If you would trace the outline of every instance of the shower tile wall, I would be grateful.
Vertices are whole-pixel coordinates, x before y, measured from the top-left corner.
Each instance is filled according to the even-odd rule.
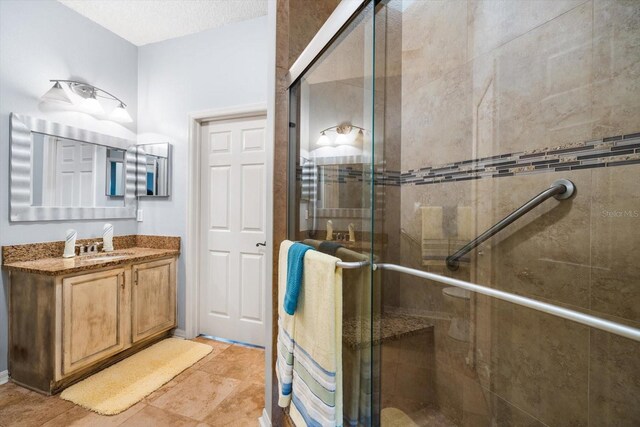
[[[388,9],[401,10],[402,18],[393,25],[402,27],[401,43],[401,101],[389,98],[385,107],[388,113],[392,102],[401,103],[401,118],[385,122],[385,153],[401,153],[400,166],[387,164],[387,170],[407,171],[485,157],[575,145],[587,141],[640,132],[640,2],[603,0],[522,1],[391,1]],[[624,165],[421,185],[406,182],[388,192],[400,191],[399,224],[391,221],[384,231],[400,236],[399,263],[468,280],[640,327],[640,265],[637,261],[640,236],[640,164]],[[384,278],[383,299],[384,309],[422,315],[434,318],[435,380],[435,404],[451,421],[460,425],[640,425],[640,344],[521,307],[474,295],[465,303],[472,323],[467,341],[452,338],[449,332],[453,310],[442,293],[443,286],[406,276],[390,275]],[[577,194],[566,202],[548,201],[478,248],[457,272],[451,272],[442,264],[423,265],[423,207],[443,207],[442,233],[445,239],[460,240],[456,230],[466,225],[475,236],[561,177],[575,182]],[[473,220],[468,225],[458,222],[458,207],[470,207]],[[390,71],[386,81],[399,84]]]

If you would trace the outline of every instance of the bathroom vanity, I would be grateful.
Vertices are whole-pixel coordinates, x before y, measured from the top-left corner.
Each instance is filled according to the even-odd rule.
[[[3,267],[10,272],[9,311],[9,371],[12,380],[21,385],[48,394],[56,393],[71,384],[146,347],[170,334],[176,323],[176,261],[179,254],[179,239],[149,236],[127,236],[116,238],[116,251],[65,259],[58,256],[15,261],[26,253],[32,253],[47,244],[13,246],[3,248],[5,263]],[[154,239],[162,244],[154,245]],[[22,248],[31,246],[35,249]]]

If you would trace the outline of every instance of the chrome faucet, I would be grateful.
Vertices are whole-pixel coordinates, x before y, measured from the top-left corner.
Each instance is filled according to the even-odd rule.
[[[88,251],[90,253],[97,253],[100,251],[100,247],[104,244],[101,242],[95,242],[89,246]]]
[[[92,244],[77,244],[76,246],[78,255],[81,255],[98,253],[103,245],[103,243],[101,242],[95,242]]]

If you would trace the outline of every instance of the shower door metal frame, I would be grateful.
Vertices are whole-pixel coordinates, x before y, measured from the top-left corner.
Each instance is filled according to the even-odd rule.
[[[346,25],[351,21],[370,0],[342,0],[320,29],[305,48],[290,68],[286,76],[287,87],[290,88],[314,62],[341,32]]]

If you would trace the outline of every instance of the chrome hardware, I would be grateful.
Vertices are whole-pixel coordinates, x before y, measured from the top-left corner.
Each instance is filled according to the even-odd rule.
[[[336,266],[345,269],[353,269],[360,268],[366,266],[370,264],[369,261],[350,262],[338,261],[337,263],[336,261]]]
[[[517,209],[451,255],[446,259],[447,267],[454,271],[458,269],[459,265],[459,259],[512,223],[548,199],[554,197],[558,200],[564,200],[569,198],[575,193],[575,185],[570,181],[565,179],[561,179],[553,182],[551,186],[534,197]]]
[[[98,253],[103,245],[103,243],[101,242],[96,242],[88,246],[88,253]]]
[[[640,329],[632,327],[555,305],[492,288],[432,273],[394,264],[382,263],[374,263],[371,270],[389,270],[422,278],[434,282],[460,288],[529,308],[591,327],[640,342]],[[342,268],[350,269],[362,267],[369,265],[369,261],[353,262],[344,262],[340,261],[335,264]]]

